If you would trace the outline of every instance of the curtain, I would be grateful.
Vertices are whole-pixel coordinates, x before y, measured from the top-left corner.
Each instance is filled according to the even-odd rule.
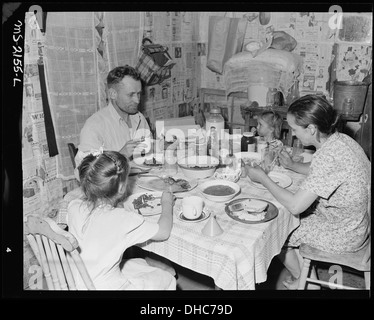
[[[48,91],[51,111],[56,133],[56,137],[59,154],[57,158],[57,177],[64,178],[69,178],[73,176],[73,168],[69,154],[67,143],[72,142],[78,146],[80,131],[86,119],[97,110],[97,93],[96,52],[94,44],[93,12],[50,12],[48,16],[45,49],[45,62]]]
[[[45,48],[45,68],[48,94],[59,154],[57,156],[57,177],[64,179],[74,179],[73,170],[67,143],[72,142],[78,147],[80,132],[87,118],[107,104],[106,95],[106,77],[109,71],[117,66],[127,64],[134,66],[139,52],[139,45],[141,12],[52,12],[48,14]]]

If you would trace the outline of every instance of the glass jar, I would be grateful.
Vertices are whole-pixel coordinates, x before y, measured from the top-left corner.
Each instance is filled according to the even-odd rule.
[[[275,99],[277,92],[278,92],[276,88],[269,88],[267,93],[266,100],[266,105],[269,107],[273,107],[275,104]]]
[[[301,142],[298,138],[295,138],[292,145],[292,157],[293,161],[298,162],[302,162],[303,159],[302,154],[304,152],[304,148]]]
[[[241,151],[244,152],[255,152],[256,148],[256,140],[253,133],[251,132],[244,132],[243,135],[241,142]]]
[[[221,109],[219,108],[212,108],[209,115],[206,120],[206,130],[208,134],[209,137],[211,129],[214,129],[217,133],[218,140],[222,136],[224,128],[224,119],[222,115],[221,114]]]

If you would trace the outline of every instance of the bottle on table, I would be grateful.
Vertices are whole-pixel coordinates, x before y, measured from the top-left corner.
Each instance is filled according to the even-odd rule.
[[[221,114],[221,109],[219,108],[212,108],[209,115],[206,120],[206,130],[208,134],[209,137],[210,135],[210,131],[213,126],[215,130],[216,130],[218,139],[220,139],[223,134],[224,126],[224,119],[222,115]]]
[[[211,126],[209,130],[209,138],[207,146],[208,152],[210,156],[215,157],[218,159],[219,159],[219,141],[217,131],[215,127],[213,126]]]

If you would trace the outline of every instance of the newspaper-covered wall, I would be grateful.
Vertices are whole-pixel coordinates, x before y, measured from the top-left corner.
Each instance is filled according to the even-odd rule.
[[[169,53],[176,64],[171,71],[171,77],[158,85],[146,87],[144,106],[144,114],[148,118],[152,130],[155,130],[154,125],[156,120],[193,115],[193,110],[196,109],[200,71],[199,73],[198,55],[202,53],[198,46],[197,40],[198,36],[198,12],[145,12],[143,37],[150,38],[154,43],[158,43],[168,47]]]
[[[284,31],[296,39],[297,45],[293,52],[300,55],[303,59],[303,64],[299,78],[299,84],[300,96],[319,92],[330,98],[332,89],[332,82],[336,79],[343,81],[348,80],[355,80],[362,81],[371,68],[372,56],[372,13],[343,13],[342,23],[335,28],[328,26],[333,13],[327,12],[271,12],[269,22],[262,26],[259,20],[259,12],[199,12],[199,20],[198,45],[204,48],[207,53],[209,16],[223,16],[235,18],[244,18],[248,20],[245,37],[244,46],[252,41],[260,41],[265,42],[266,35],[273,31]],[[207,61],[205,53],[199,56],[200,87],[205,88],[226,90],[222,76],[211,71],[206,67]],[[243,128],[244,120],[240,111],[240,105],[245,104],[244,99],[235,99],[234,108],[229,119],[234,128]],[[228,108],[228,102],[224,96],[206,97],[205,102],[212,102],[219,107]],[[337,46],[337,53],[333,50]],[[227,113],[227,109],[222,110]]]
[[[24,218],[31,214],[47,216],[54,218],[57,212],[59,201],[62,199],[64,186],[61,180],[57,178],[56,161],[56,157],[49,158],[49,153],[45,125],[40,83],[38,65],[43,63],[43,49],[45,41],[45,36],[36,28],[31,24],[33,13],[26,13],[25,18],[25,39],[24,72],[23,100],[22,117],[22,161],[23,183],[23,210]],[[28,280],[33,273],[37,272],[37,262],[30,249],[26,240],[24,242],[24,281],[25,287],[28,286]]]
[[[261,25],[258,12],[233,13],[229,12],[206,12],[199,15],[200,25],[199,42],[208,43],[208,28],[209,16],[217,15],[236,18],[241,17],[248,19],[244,45],[251,41],[265,41],[266,35],[272,31],[284,31],[296,39],[297,45],[293,52],[303,56],[304,63],[300,77],[300,90],[307,92],[320,92],[329,95],[329,83],[330,77],[329,68],[334,58],[333,53],[333,47],[336,42],[339,46],[339,54],[336,67],[336,75],[339,80],[363,80],[371,66],[372,46],[372,15],[364,13],[343,13],[342,25],[332,29],[329,22],[332,17],[331,12],[271,12],[269,22],[265,25]],[[223,83],[218,75],[206,68],[206,60],[201,59],[201,86],[206,88],[223,89]]]

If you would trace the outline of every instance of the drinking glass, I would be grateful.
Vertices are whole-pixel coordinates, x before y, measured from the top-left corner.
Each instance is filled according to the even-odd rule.
[[[304,161],[303,160],[303,156],[300,155],[304,152],[304,150],[303,145],[299,139],[295,139],[293,143],[292,150],[292,157],[293,161],[300,162]]]
[[[268,147],[261,150],[261,166],[267,175],[270,171],[272,171],[274,167],[276,162],[275,160],[277,153],[274,149],[271,149],[271,151]]]

